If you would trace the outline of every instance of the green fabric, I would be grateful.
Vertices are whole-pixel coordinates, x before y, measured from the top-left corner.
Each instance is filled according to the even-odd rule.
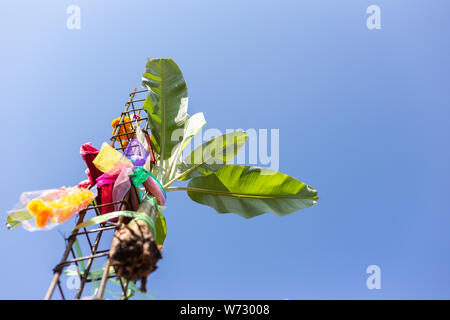
[[[139,167],[135,167],[135,169],[131,177],[133,184],[137,187],[144,183],[148,178],[150,174],[151,173],[142,167],[138,166]]]
[[[157,233],[154,222],[153,221],[149,216],[145,214],[137,213],[134,218],[136,220],[141,220],[145,222],[152,228],[155,240],[157,237]]]
[[[154,196],[150,196],[150,195],[146,193],[145,195],[145,199],[142,200],[144,201],[148,201],[152,203],[156,211],[159,213],[160,209],[158,208],[160,207],[157,202],[156,198]]]
[[[157,212],[157,216],[155,217],[154,213],[152,213],[152,219],[154,219],[154,225],[156,230],[155,237],[155,242],[159,245],[163,245],[164,242],[166,237],[167,231],[167,229],[165,217],[163,213],[162,214],[161,206],[158,205],[155,197],[152,197],[147,194],[145,194],[144,201],[150,201],[154,207],[156,212]]]

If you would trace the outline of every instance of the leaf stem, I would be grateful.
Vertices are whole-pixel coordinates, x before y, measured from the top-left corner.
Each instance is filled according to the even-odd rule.
[[[252,198],[276,198],[297,199],[301,199],[303,198],[298,195],[281,195],[259,194],[240,193],[236,192],[224,191],[205,189],[189,187],[169,187],[165,190],[168,192],[173,191],[189,191],[196,192],[213,194],[231,196],[238,196]],[[310,198],[306,198],[304,199],[308,199]]]
[[[188,174],[200,166],[203,163],[200,163],[190,168],[174,178],[166,183],[163,187],[166,189],[172,184],[184,176]]]

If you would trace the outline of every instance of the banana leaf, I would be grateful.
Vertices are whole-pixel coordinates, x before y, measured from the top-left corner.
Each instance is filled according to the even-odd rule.
[[[302,209],[310,207],[316,204],[318,199],[317,191],[312,187],[292,177],[276,171],[264,168],[239,165],[226,165],[217,171],[205,176],[196,177],[191,180],[186,188],[177,188],[180,189],[185,189],[192,200],[201,204],[213,207],[218,213],[235,213],[247,218],[251,218],[267,212],[271,212],[277,215],[282,216],[289,214]]]

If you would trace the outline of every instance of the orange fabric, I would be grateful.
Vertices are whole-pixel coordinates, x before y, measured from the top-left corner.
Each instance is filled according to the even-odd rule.
[[[45,201],[39,198],[32,199],[27,205],[27,209],[36,217],[36,225],[38,228],[42,228],[48,225],[49,221],[56,223],[61,223],[66,221],[74,215],[78,211],[88,206],[93,199],[93,193],[89,190],[81,188],[73,188],[71,191],[57,199],[49,201]]]

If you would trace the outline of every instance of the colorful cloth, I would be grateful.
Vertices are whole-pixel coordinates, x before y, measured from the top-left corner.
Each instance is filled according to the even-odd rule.
[[[132,139],[126,148],[124,152],[124,154],[134,165],[139,166],[143,166],[145,163],[148,156],[148,154],[144,147],[138,140],[139,139]]]
[[[148,171],[142,167],[136,167],[131,177],[133,184],[137,187],[143,185],[146,191],[151,195],[155,197],[159,205],[163,206],[166,201],[166,195],[165,191],[163,187],[153,174]]]
[[[120,152],[115,149],[110,145],[108,143],[104,142],[100,151],[93,161],[93,163],[97,169],[104,173],[108,172],[112,169],[119,163],[124,163],[122,164],[130,163],[129,160],[124,157]]]
[[[95,196],[93,192],[84,188],[74,187],[62,188],[21,193],[19,206],[9,212],[8,221],[8,225],[15,226],[21,223],[26,230],[30,231],[46,229],[50,229],[55,226],[66,221],[78,212],[88,206],[93,200]]]
[[[130,166],[126,166],[124,167],[123,167],[114,184],[113,188],[112,197],[112,201],[115,202],[119,201],[125,198],[126,195],[129,191],[132,185],[131,184],[130,176],[133,172],[133,168]],[[121,210],[121,204],[116,204],[115,207],[115,211],[117,211]]]
[[[113,185],[114,184],[110,183],[106,184],[99,188],[100,202],[100,204],[108,204],[112,202],[112,197]],[[108,205],[106,206],[100,207],[100,214],[104,214],[115,211],[114,210],[114,205]]]
[[[91,186],[94,186],[96,180],[102,173],[93,163],[94,160],[100,151],[97,148],[93,147],[91,142],[89,142],[82,145],[81,145],[80,149],[80,153],[84,162],[85,162],[88,168],[87,173],[90,183]]]

